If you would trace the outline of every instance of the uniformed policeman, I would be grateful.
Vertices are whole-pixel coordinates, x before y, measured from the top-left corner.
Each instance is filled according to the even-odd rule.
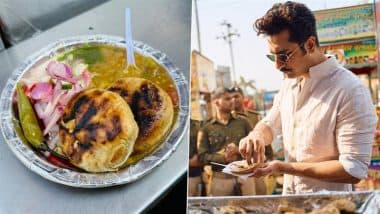
[[[200,162],[204,165],[213,162],[225,164],[242,159],[238,152],[238,144],[243,137],[248,135],[252,128],[246,119],[233,117],[231,113],[232,107],[232,97],[227,88],[217,88],[212,95],[212,101],[216,111],[215,117],[202,128],[198,133],[198,138],[197,142],[198,146],[198,153]],[[231,175],[220,172],[224,168],[213,164],[212,166],[212,178],[209,196],[217,196],[240,195],[242,194],[240,187],[243,183],[242,179],[238,179]],[[251,185],[243,190],[250,192],[246,194],[255,194],[255,185]]]
[[[189,159],[188,180],[188,195],[191,196],[201,196],[202,181],[201,178],[202,171],[201,166],[199,162],[197,150],[197,135],[199,130],[200,130],[202,123],[201,121],[190,119],[190,136],[189,155]]]
[[[244,94],[241,88],[235,85],[228,90],[231,94],[233,103],[233,107],[232,114],[233,116],[242,118],[247,119],[251,126],[255,127],[257,123],[261,120],[261,115],[259,112],[248,109],[245,108],[243,104],[244,100]],[[266,178],[257,179],[255,180],[256,190],[256,194],[271,194],[273,190],[275,184],[272,177],[264,177]],[[273,160],[273,150],[270,144],[265,147],[265,155],[267,160]],[[268,188],[263,188],[266,186]],[[264,183],[264,179],[265,181],[265,186]]]

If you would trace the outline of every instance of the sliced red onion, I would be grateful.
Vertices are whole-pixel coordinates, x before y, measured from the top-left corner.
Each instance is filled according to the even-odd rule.
[[[62,84],[61,80],[58,80],[55,85],[54,88],[53,97],[55,97],[62,93],[63,92],[62,88]]]
[[[59,110],[57,111],[64,112],[64,105],[60,102],[58,102],[56,108]]]
[[[48,144],[51,149],[55,148],[56,144],[58,141],[58,132],[59,128],[57,122],[63,114],[65,106],[73,96],[89,86],[91,79],[91,73],[85,68],[79,75],[74,77],[72,70],[65,63],[59,63],[55,61],[51,61],[46,68],[48,74],[53,80],[57,80],[55,84],[44,82],[46,83],[37,83],[29,87],[30,97],[37,101],[34,105],[35,110],[38,116],[43,122],[45,126],[43,133],[44,135],[49,134],[50,136]],[[68,82],[73,85],[72,89],[64,90],[62,88],[62,81]]]
[[[40,101],[38,103],[37,101],[34,105],[34,108],[37,114],[37,115],[40,119],[44,119],[44,110],[46,107],[46,103],[44,103]]]
[[[62,112],[57,109],[55,109],[55,110],[52,114],[50,118],[50,120],[46,126],[44,131],[43,134],[46,135],[54,125],[58,125],[56,123],[60,118],[63,114],[63,112]]]
[[[49,124],[50,118],[51,117],[46,117],[42,119],[43,121],[44,127],[45,127]]]
[[[53,88],[52,84],[47,82],[42,82],[44,83],[38,83],[33,86],[29,94],[30,98],[34,99],[35,100],[43,100],[47,99],[51,96],[53,95]]]
[[[44,113],[43,118],[48,117],[50,117],[51,113],[52,115],[53,113],[56,109],[56,105],[57,105],[60,99],[63,94],[61,93],[55,97],[54,98],[51,102],[48,103],[45,109]]]
[[[88,70],[84,70],[81,75],[81,76],[83,80],[83,84],[84,82],[83,88],[87,88],[89,86],[91,79],[91,74]]]
[[[73,90],[70,90],[68,91],[61,96],[60,102],[64,107],[70,100],[77,92]]]
[[[54,61],[51,61],[48,65],[46,69],[47,72],[53,79],[66,81],[71,83],[75,83],[77,81],[73,78],[73,74],[72,71],[66,64],[62,63],[58,63]]]
[[[42,117],[43,119],[50,116],[54,111],[56,107],[56,106],[61,98],[64,92],[65,91],[61,89],[61,81],[57,81],[57,82],[54,88],[54,92],[52,98],[47,104],[45,108],[44,113]]]

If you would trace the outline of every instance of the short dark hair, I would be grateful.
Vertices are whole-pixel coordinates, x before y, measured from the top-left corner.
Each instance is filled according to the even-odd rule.
[[[212,100],[217,99],[218,99],[223,95],[227,93],[229,93],[229,89],[224,87],[220,87],[216,88],[212,93],[211,96]]]
[[[277,3],[273,5],[271,9],[268,10],[264,16],[256,20],[254,24],[254,28],[258,35],[262,34],[270,36],[276,35],[284,30],[289,30],[290,35],[289,40],[291,42],[295,42],[299,44],[304,43],[310,36],[314,36],[316,39],[316,45],[319,46],[319,44],[316,27],[316,21],[314,15],[311,10],[304,5],[305,4],[289,1],[283,3]]]

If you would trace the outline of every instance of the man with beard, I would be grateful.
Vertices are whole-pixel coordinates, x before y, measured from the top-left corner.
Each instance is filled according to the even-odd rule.
[[[232,98],[227,88],[217,88],[212,95],[212,101],[216,111],[214,118],[202,127],[198,134],[198,138],[197,142],[198,146],[198,155],[201,165],[211,164],[212,166],[212,175],[209,196],[248,195],[252,195],[256,193],[255,186],[251,183],[222,172],[223,167],[212,164],[211,162],[222,164],[226,164],[241,159],[238,149],[239,141],[250,132],[252,128],[245,119],[237,118],[233,117],[231,113],[232,107]]]
[[[253,131],[240,142],[239,150],[248,162],[264,162],[265,145],[269,145],[277,134],[282,133],[284,145],[285,161],[274,161],[267,163],[266,167],[256,170],[253,176],[259,177],[272,173],[284,173],[283,194],[295,194],[315,192],[323,190],[336,191],[352,191],[352,185],[367,177],[373,138],[377,120],[369,91],[353,73],[340,66],[334,57],[325,55],[319,47],[315,18],[313,14],[304,4],[288,1],[288,2],[275,4],[265,15],[257,20],[254,25],[257,33],[266,35],[270,53],[267,57],[272,60],[279,71],[283,72],[284,80],[279,92],[275,97],[273,106],[267,116],[257,124]]]

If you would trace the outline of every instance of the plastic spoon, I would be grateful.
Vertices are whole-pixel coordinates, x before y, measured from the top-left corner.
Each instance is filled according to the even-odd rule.
[[[136,66],[135,62],[134,53],[134,49],[132,35],[131,19],[131,15],[130,8],[126,8],[125,11],[125,32],[126,52],[126,69],[128,73],[134,73],[136,72],[141,73],[141,70]]]

